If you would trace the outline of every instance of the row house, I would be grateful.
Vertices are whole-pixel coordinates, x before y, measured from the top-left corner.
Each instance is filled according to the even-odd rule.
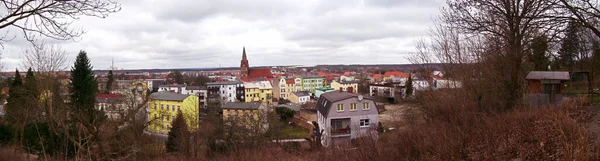
[[[198,96],[199,100],[199,107],[203,108],[207,108],[208,91],[206,86],[187,86],[186,88],[188,95],[193,95]]]
[[[122,114],[123,114],[125,108],[124,99],[122,95],[118,94],[98,94],[95,99],[96,99],[96,103],[95,106],[97,110],[102,111],[103,111],[109,120],[116,120],[120,119]]]
[[[301,84],[301,90],[298,91],[307,91],[311,93],[312,94],[314,94],[316,89],[322,87],[324,87],[325,83],[325,77],[323,77],[316,75],[301,75],[298,77],[302,80],[300,80]]]
[[[347,92],[353,93],[353,92],[357,91],[358,87],[358,82],[356,81],[333,81],[331,84],[331,88],[342,91]]]
[[[246,97],[245,102],[259,102],[272,103],[273,97],[273,88],[270,83],[269,81],[257,81],[255,82],[244,82],[245,92]]]
[[[179,112],[181,112],[185,118],[188,129],[192,131],[198,128],[199,112],[199,101],[198,96],[181,94],[163,91],[164,92],[160,92],[152,93],[148,102],[148,118],[151,124],[148,127],[148,131],[152,132],[165,134],[169,132],[171,127],[172,123]]]
[[[289,99],[291,93],[296,92],[296,85],[295,78],[279,78],[278,80],[274,81],[273,82],[273,94],[275,98],[280,99]]]
[[[222,106],[222,118],[226,125],[236,125],[240,127],[244,127],[249,129],[256,130],[263,132],[268,128],[267,115],[268,108],[266,103],[262,102],[228,102]]]
[[[207,83],[208,93],[209,97],[217,97],[220,103],[225,104],[223,103],[230,102],[234,102],[242,100],[245,100],[243,87],[244,89],[244,84],[240,81],[232,81],[230,82],[211,82]]]

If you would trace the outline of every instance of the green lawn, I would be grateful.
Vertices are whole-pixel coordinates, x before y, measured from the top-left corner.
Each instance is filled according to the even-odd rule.
[[[289,125],[282,129],[282,130],[280,134],[280,137],[287,138],[304,138],[308,136],[308,129],[298,126],[293,126]]]

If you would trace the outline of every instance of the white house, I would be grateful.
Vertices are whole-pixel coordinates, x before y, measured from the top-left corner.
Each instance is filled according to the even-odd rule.
[[[231,82],[211,82],[207,83],[207,87],[209,90],[212,89],[216,89],[217,91],[218,92],[214,94],[218,94],[220,99],[222,103],[229,102],[236,102],[237,95],[236,89],[238,85],[243,84],[241,81],[233,81]]]
[[[324,147],[336,146],[350,143],[352,139],[361,138],[360,137],[377,139],[378,133],[377,134],[379,112],[373,99],[368,97],[364,97],[360,95],[353,93],[335,91],[322,94],[317,102],[317,121],[323,132],[322,133],[321,142]]]

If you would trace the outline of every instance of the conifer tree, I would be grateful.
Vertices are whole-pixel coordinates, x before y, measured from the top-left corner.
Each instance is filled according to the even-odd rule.
[[[108,73],[108,80],[106,84],[106,88],[104,93],[109,94],[111,91],[112,84],[114,83],[114,76],[112,71],[111,69]]]
[[[17,119],[20,112],[19,111],[21,108],[20,104],[23,103],[23,82],[19,72],[17,68],[15,75],[15,76],[13,80],[10,85],[10,88],[8,94],[7,103],[5,107],[5,113],[7,121],[8,122],[12,124],[16,123]]]
[[[186,123],[182,113],[181,114],[181,110],[177,115],[175,119],[172,123],[172,127],[169,132],[168,135],[168,139],[166,144],[166,148],[167,152],[181,152],[185,149],[188,137],[189,137]]]
[[[26,73],[25,82],[23,83],[24,87],[24,97],[25,97],[27,101],[23,102],[22,104],[25,108],[27,113],[35,117],[39,115],[37,114],[41,114],[40,111],[41,110],[39,106],[40,104],[39,102],[40,94],[38,86],[38,83],[34,73],[30,67]]]
[[[92,67],[85,51],[80,51],[73,66],[71,70],[70,99],[72,111],[76,116],[75,118],[82,119],[81,121],[87,121],[91,123],[95,122],[97,118],[97,113],[94,107],[95,103],[95,98],[98,91],[98,87],[96,79],[93,72]]]

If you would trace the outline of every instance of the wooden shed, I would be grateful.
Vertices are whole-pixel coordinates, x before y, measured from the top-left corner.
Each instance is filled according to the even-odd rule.
[[[562,100],[562,96],[561,91],[564,83],[570,80],[569,72],[563,71],[531,71],[526,77],[528,87],[528,91],[525,95],[525,99],[530,105],[539,106],[558,103]]]

